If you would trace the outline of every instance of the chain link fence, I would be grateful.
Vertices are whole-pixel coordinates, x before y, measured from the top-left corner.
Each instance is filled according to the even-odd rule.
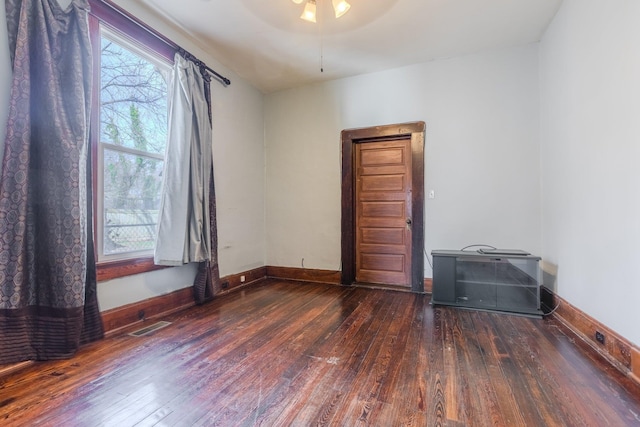
[[[110,255],[127,252],[153,249],[156,236],[156,229],[158,217],[158,209],[106,209],[105,213],[103,250],[105,255]]]

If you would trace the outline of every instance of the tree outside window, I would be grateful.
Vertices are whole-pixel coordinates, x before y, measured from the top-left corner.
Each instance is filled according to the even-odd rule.
[[[99,210],[98,227],[99,259],[137,257],[142,252],[150,252],[154,246],[160,200],[165,149],[167,136],[167,90],[170,67],[164,60],[135,46],[113,33],[103,30],[101,40],[99,186],[102,196],[98,204]]]

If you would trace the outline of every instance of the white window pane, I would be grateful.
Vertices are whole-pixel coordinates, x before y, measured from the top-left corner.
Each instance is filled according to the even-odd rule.
[[[160,202],[162,179],[163,161],[155,159],[117,151],[104,148],[104,170],[103,179],[104,187],[103,210],[103,255],[111,255],[129,252],[153,249],[156,236],[156,227]]]
[[[101,141],[149,152],[164,153],[167,139],[167,94],[166,69],[161,69],[143,56],[135,53],[107,37],[103,37],[101,47]]]

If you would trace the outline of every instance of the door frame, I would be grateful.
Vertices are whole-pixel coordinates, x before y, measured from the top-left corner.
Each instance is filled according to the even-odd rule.
[[[341,132],[342,150],[342,180],[341,257],[342,261],[341,284],[346,285],[352,285],[355,281],[356,266],[355,199],[355,152],[354,145],[358,144],[406,138],[411,140],[412,198],[412,240],[411,263],[411,291],[420,293],[424,293],[424,146],[426,125],[423,121],[344,130]]]

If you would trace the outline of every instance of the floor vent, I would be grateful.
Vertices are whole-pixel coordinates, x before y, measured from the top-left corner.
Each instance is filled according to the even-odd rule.
[[[164,321],[160,321],[153,324],[143,328],[130,333],[128,334],[131,336],[138,337],[146,335],[163,328],[171,324],[171,322]]]

